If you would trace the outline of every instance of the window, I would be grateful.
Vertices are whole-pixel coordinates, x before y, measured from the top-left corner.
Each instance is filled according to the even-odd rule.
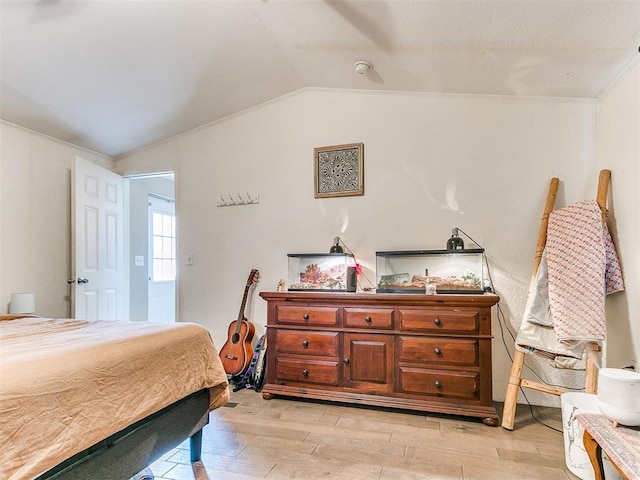
[[[156,282],[169,281],[175,281],[176,273],[176,228],[175,215],[166,213],[152,212],[152,281]]]

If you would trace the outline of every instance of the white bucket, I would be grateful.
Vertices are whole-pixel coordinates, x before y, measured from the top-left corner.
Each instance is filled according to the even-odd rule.
[[[591,394],[579,392],[561,394],[562,417],[566,467],[576,476],[583,480],[594,480],[595,476],[593,468],[584,446],[583,439],[584,429],[575,417],[579,414],[586,413],[600,414],[597,398],[596,394]],[[607,480],[623,479],[605,456],[603,456],[603,464]]]

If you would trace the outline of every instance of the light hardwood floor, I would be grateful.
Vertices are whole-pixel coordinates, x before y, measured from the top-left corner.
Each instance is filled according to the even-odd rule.
[[[150,466],[156,479],[177,480],[322,479],[341,480],[536,480],[577,480],[565,466],[562,434],[551,430],[533,420],[527,406],[518,406],[515,429],[511,432],[499,427],[488,427],[476,419],[349,406],[337,404],[281,399],[263,400],[261,395],[251,390],[242,390],[232,394],[230,404],[211,413],[210,422],[204,429],[202,462],[189,464],[188,441]],[[558,429],[562,429],[560,408],[534,407],[537,417]],[[497,405],[498,413],[503,406]]]

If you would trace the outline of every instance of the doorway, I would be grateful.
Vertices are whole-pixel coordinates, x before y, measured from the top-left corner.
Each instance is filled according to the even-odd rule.
[[[175,182],[173,173],[126,177],[128,196],[128,217],[130,273],[129,287],[129,321],[148,321],[168,323],[176,322],[176,292],[177,238],[175,200]]]

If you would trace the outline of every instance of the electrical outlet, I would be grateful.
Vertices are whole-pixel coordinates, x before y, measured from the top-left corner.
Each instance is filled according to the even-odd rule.
[[[135,256],[134,265],[137,266],[144,266],[144,256]]]

